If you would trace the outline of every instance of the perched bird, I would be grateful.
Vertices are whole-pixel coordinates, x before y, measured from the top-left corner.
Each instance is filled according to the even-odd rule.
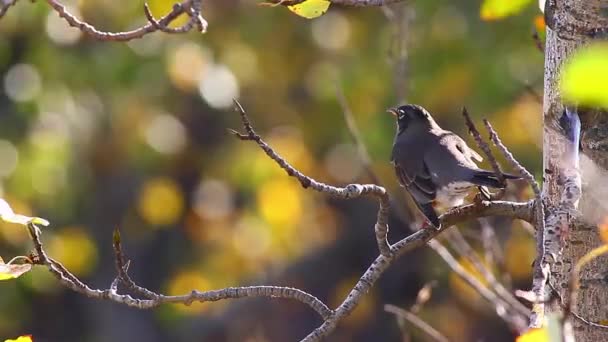
[[[481,162],[482,158],[479,154],[469,147],[461,137],[450,131],[442,129],[435,121],[427,110],[420,106],[409,104],[387,110],[397,117],[397,132],[394,140],[391,159],[397,176],[401,185],[407,189],[420,210],[435,228],[440,228],[440,222],[432,204],[438,204],[449,209],[462,204],[465,197],[476,187],[482,187],[503,188],[504,186],[497,178],[494,172],[480,169],[473,159]],[[517,179],[521,177],[504,173],[505,179]]]

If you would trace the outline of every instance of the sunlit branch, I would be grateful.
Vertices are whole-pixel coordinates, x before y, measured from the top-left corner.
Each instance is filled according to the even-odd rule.
[[[147,4],[144,4],[144,13],[148,21],[148,23],[133,30],[120,32],[103,31],[85,21],[78,18],[67,9],[63,4],[56,0],[48,0],[46,1],[57,14],[67,22],[69,26],[74,27],[92,38],[104,41],[128,41],[139,38],[156,31],[161,31],[167,33],[184,33],[189,31],[196,27],[198,31],[202,33],[206,32],[207,24],[201,13],[202,7],[201,0],[186,0],[174,4],[172,10],[167,14],[158,20],[153,17]],[[167,26],[176,19],[183,14],[189,15],[189,19],[183,26],[176,28],[171,28]],[[9,0],[8,2],[4,1],[0,6],[0,18],[2,18],[7,11],[9,7],[15,4],[17,0]]]
[[[28,228],[36,253],[31,259],[38,265],[44,265],[59,281],[62,285],[89,298],[111,301],[120,304],[139,309],[151,309],[167,303],[178,303],[190,306],[193,302],[210,302],[228,299],[234,299],[250,297],[284,298],[299,301],[311,307],[324,319],[331,317],[332,312],[325,304],[315,297],[301,290],[295,288],[275,286],[264,286],[230,287],[217,290],[205,291],[194,290],[187,294],[174,296],[170,296],[137,287],[139,294],[145,294],[146,299],[136,298],[130,295],[117,293],[118,283],[125,283],[130,290],[134,284],[129,278],[125,278],[127,267],[122,265],[124,260],[117,260],[117,264],[122,266],[122,270],[109,288],[103,290],[91,288],[76,277],[60,263],[49,256],[44,249],[40,237],[40,230],[31,223]],[[121,259],[123,254],[120,245],[120,240],[115,238],[114,242],[115,254]]]

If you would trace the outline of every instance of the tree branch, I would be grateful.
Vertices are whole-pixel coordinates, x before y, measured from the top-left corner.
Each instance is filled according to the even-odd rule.
[[[394,305],[388,304],[384,306],[384,310],[410,322],[410,323],[418,328],[429,336],[433,341],[442,342],[449,342],[448,338],[443,335],[438,331],[430,325],[413,313],[406,310],[400,308]]]
[[[119,294],[116,288],[117,283],[116,279],[110,288],[105,290],[92,289],[67,270],[62,264],[48,256],[43,247],[40,237],[40,230],[33,224],[29,224],[28,228],[36,253],[31,259],[38,265],[44,265],[59,281],[62,285],[89,298],[108,300],[120,304],[139,309],[147,309],[154,308],[166,303],[180,303],[188,306],[194,302],[209,302],[227,299],[234,299],[250,297],[286,298],[299,301],[309,306],[317,312],[324,319],[331,318],[332,312],[325,304],[315,297],[301,290],[289,287],[267,286],[231,287],[218,290],[206,291],[193,291],[187,294],[175,296],[164,295],[147,290],[143,291],[149,299],[139,299],[126,294]],[[119,238],[114,240],[115,255],[122,257]],[[117,279],[128,284],[130,279],[125,281],[126,267],[122,267],[123,271],[119,272]],[[122,261],[117,261],[117,265],[122,265]]]
[[[133,30],[121,32],[112,32],[100,30],[94,26],[86,22],[79,19],[69,11],[63,4],[56,0],[48,0],[46,1],[56,13],[68,23],[69,26],[74,27],[92,38],[104,41],[128,41],[139,38],[156,31],[161,31],[167,33],[184,33],[189,31],[196,27],[198,31],[202,33],[206,32],[207,27],[207,23],[201,14],[202,7],[201,0],[185,0],[174,5],[171,11],[160,19],[156,20],[151,13],[147,3],[144,4],[144,13],[148,21],[147,24]],[[176,28],[169,28],[168,25],[185,12],[190,18],[187,23],[180,27]],[[0,19],[6,13],[9,7],[15,4],[17,0],[0,0],[5,3],[0,5]]]

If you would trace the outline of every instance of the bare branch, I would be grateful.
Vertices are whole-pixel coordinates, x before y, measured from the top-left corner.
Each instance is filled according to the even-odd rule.
[[[413,313],[393,305],[388,304],[384,306],[384,310],[397,316],[408,321],[429,336],[433,341],[442,342],[449,342],[448,338],[443,335],[438,331],[423,320]]]
[[[535,218],[537,249],[537,257],[534,267],[532,291],[537,298],[543,298],[549,277],[550,267],[546,259],[545,252],[545,227],[544,206],[541,191],[539,186],[532,174],[519,163],[501,141],[496,132],[488,121],[484,120],[486,127],[490,133],[490,138],[509,162],[529,184],[533,190],[535,195]],[[544,302],[533,303],[532,314],[530,320],[532,327],[541,327],[544,315]]]
[[[467,107],[463,107],[462,114],[464,118],[470,134],[471,134],[479,147],[483,151],[489,162],[500,183],[504,186],[506,186],[506,181],[501,169],[489,146],[482,138],[480,134],[475,125],[471,119],[466,108]],[[503,197],[505,190],[503,189],[493,196],[495,199],[499,199]]]
[[[448,250],[448,249],[440,244],[435,240],[429,241],[429,246],[441,256],[450,267],[456,273],[476,290],[478,291],[480,295],[495,306],[495,311],[497,315],[521,332],[525,330],[527,326],[526,323],[528,316],[513,310],[512,306],[492,291],[479,280],[464,268],[453,256]]]
[[[70,289],[87,297],[96,299],[107,300],[120,304],[139,309],[150,309],[166,303],[178,303],[189,305],[194,302],[209,302],[227,299],[235,299],[249,297],[287,298],[299,301],[311,307],[324,319],[330,319],[332,312],[325,304],[315,297],[301,290],[287,287],[271,286],[232,287],[204,292],[193,290],[191,293],[177,296],[170,296],[154,293],[151,299],[140,299],[124,294],[120,294],[112,287],[106,290],[92,289],[68,271],[62,264],[48,256],[44,250],[41,242],[38,228],[34,224],[29,224],[28,229],[37,254],[36,264],[46,266],[51,273],[58,279],[61,284]]]
[[[103,31],[88,23],[79,19],[68,11],[66,7],[56,0],[47,0],[47,3],[71,26],[96,39],[104,41],[128,41],[142,37],[148,34],[159,30],[166,33],[182,33],[190,31],[195,25],[200,32],[204,33],[207,27],[207,23],[201,15],[201,5],[200,0],[186,0],[175,4],[170,12],[159,20],[156,20],[151,13],[147,4],[144,4],[144,13],[150,23],[130,31],[118,32],[113,32]],[[186,24],[178,28],[169,28],[168,26],[171,22],[184,13],[186,13],[190,18]]]
[[[465,257],[489,284],[493,291],[512,307],[511,308],[523,316],[528,317],[531,313],[529,309],[526,307],[508,290],[498,281],[490,269],[485,265],[481,259],[465,239],[457,228],[450,231],[447,239],[452,247],[461,255]]]

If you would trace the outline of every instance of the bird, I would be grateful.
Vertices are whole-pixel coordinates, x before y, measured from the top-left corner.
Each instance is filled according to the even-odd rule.
[[[397,177],[401,186],[407,189],[419,209],[436,229],[440,229],[441,224],[433,205],[439,205],[447,209],[462,205],[468,194],[477,187],[487,196],[487,187],[496,188],[505,188],[494,172],[479,168],[474,160],[480,162],[484,159],[466,143],[460,136],[439,126],[428,111],[421,106],[414,104],[407,104],[387,110],[396,117],[397,127],[392,149],[391,160]],[[519,176],[503,173],[505,179],[519,179]]]

